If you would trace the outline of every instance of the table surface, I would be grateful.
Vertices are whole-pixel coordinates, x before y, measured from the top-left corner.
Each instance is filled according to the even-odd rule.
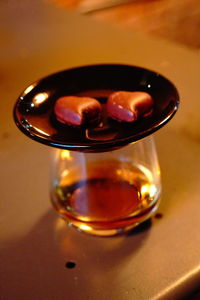
[[[85,0],[45,0],[52,3],[55,5],[77,10],[81,13],[85,13],[93,18],[101,21],[115,24],[121,27],[127,28],[130,30],[146,33],[181,43],[186,46],[200,49],[200,37],[199,33],[200,25],[200,0],[170,0],[166,1],[158,0]]]
[[[1,264],[0,268],[1,284],[1,299],[59,299],[77,300],[82,299],[181,299],[194,293],[200,287],[200,203],[199,199],[200,189],[199,179],[200,155],[200,120],[199,116],[200,104],[199,80],[200,76],[200,61],[199,53],[169,42],[96,22],[72,12],[53,6],[46,2],[26,0],[22,1],[10,0],[0,2],[1,65],[0,74],[1,90],[0,112],[1,202]],[[95,63],[123,63],[145,67],[161,73],[173,81],[180,93],[181,105],[178,113],[170,123],[155,134],[162,175],[163,189],[162,200],[159,210],[163,217],[159,219],[154,218],[130,234],[109,238],[101,238],[86,235],[66,226],[65,222],[56,215],[50,204],[49,193],[50,149],[31,140],[19,132],[12,119],[12,109],[17,98],[23,89],[36,80],[48,74],[74,66]],[[70,260],[76,263],[75,267],[71,269],[65,266]]]

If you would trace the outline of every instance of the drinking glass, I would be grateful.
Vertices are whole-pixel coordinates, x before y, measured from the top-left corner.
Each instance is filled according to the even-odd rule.
[[[161,189],[160,176],[160,170],[153,136],[149,136],[139,141],[134,142],[127,145],[116,150],[104,152],[87,153],[75,151],[56,149],[53,153],[51,171],[51,197],[53,205],[58,213],[66,218],[67,222],[82,231],[98,235],[112,235],[126,231],[134,227],[151,216],[156,210],[158,206]]]

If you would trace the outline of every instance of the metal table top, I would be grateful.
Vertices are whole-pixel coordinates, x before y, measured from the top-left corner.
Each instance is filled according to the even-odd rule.
[[[0,268],[1,280],[1,299],[68,299],[72,300],[87,299],[181,299],[194,293],[200,287],[200,203],[199,199],[200,189],[199,179],[200,155],[200,120],[199,116],[200,104],[199,99],[200,57],[199,53],[166,41],[127,31],[90,20],[86,17],[62,9],[38,0],[26,1],[7,0],[0,4],[1,65],[0,74],[1,90],[0,112],[1,120],[0,124],[1,190],[1,264]],[[66,226],[65,222],[56,215],[51,206],[49,196],[50,149],[29,139],[19,132],[12,119],[13,106],[20,92],[32,82],[48,74],[70,67],[96,63],[123,63],[141,66],[157,71],[169,78],[176,86],[180,93],[181,105],[178,113],[170,123],[155,134],[162,173],[163,191],[162,200],[159,211],[164,217],[154,218],[130,234],[107,238],[89,236]],[[75,268],[67,268],[66,263],[71,261],[75,263]]]

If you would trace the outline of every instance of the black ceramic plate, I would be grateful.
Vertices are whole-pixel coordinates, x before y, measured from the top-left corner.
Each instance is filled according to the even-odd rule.
[[[107,151],[127,144],[142,138],[153,133],[170,120],[178,108],[179,98],[176,88],[169,80],[159,74],[149,70],[138,67],[132,66],[113,64],[107,64],[103,65],[91,65],[62,71],[42,79],[27,87],[18,99],[14,109],[14,118],[17,125],[21,131],[31,138],[37,141],[47,145],[59,148],[91,152],[94,151]],[[98,99],[102,103],[103,111],[103,116],[100,122],[91,126],[78,127],[68,126],[57,121],[54,115],[53,110],[55,102],[58,98],[65,95],[78,95],[91,96]],[[112,91],[125,91],[144,91],[150,94],[154,100],[154,105],[153,112],[150,116],[144,117],[132,123],[118,122],[106,117],[105,104],[108,96]]]

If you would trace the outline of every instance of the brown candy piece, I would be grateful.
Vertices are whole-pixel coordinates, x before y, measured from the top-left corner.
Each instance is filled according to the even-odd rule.
[[[74,125],[82,125],[86,123],[90,123],[95,122],[100,119],[101,107],[100,103],[95,99],[94,98],[86,97],[69,96],[65,96],[60,98],[56,101],[54,108],[54,112],[57,119],[59,121],[65,124]]]
[[[136,121],[139,117],[148,115],[152,112],[153,102],[152,96],[145,92],[135,91],[136,92],[118,91],[113,93],[109,96],[107,103],[107,112],[110,117],[119,121],[127,122],[131,122]]]

